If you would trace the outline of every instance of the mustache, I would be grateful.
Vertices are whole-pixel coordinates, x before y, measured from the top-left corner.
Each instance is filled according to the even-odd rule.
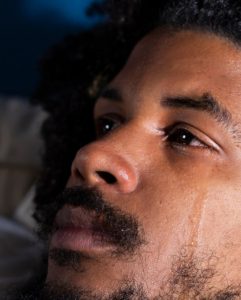
[[[116,246],[115,254],[119,255],[124,254],[134,254],[137,249],[143,244],[145,243],[144,234],[141,226],[135,217],[122,211],[116,207],[104,200],[102,194],[97,189],[82,187],[75,187],[73,188],[67,188],[52,201],[49,203],[39,207],[36,213],[37,218],[40,226],[39,231],[40,236],[45,239],[48,239],[53,230],[55,217],[58,211],[65,205],[69,205],[75,207],[82,207],[87,211],[94,214],[93,225],[97,230],[100,225],[100,219],[101,221],[101,228],[105,241]]]

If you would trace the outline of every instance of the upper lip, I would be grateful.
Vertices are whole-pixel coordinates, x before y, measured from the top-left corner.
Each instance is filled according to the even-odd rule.
[[[98,222],[98,218],[95,212],[92,212],[81,207],[74,207],[67,205],[58,211],[58,212],[55,219],[55,229],[72,228],[78,228],[92,231],[96,231],[101,232],[103,231],[101,227],[102,227],[100,222]],[[98,226],[95,225],[98,224]]]

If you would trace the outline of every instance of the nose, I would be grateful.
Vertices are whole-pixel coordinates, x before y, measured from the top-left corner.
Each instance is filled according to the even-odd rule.
[[[107,146],[100,142],[95,142],[80,149],[77,153],[71,167],[71,174],[68,185],[75,186],[83,184],[90,187],[101,187],[112,189],[125,194],[133,192],[136,188],[138,184],[138,175],[135,167],[132,161],[128,157],[124,155],[122,149],[115,149],[111,145]]]

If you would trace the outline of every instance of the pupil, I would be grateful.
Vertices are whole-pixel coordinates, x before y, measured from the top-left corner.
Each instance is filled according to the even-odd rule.
[[[171,139],[172,141],[177,143],[184,144],[190,144],[193,139],[193,135],[189,132],[185,130],[181,129],[179,129],[172,135]]]
[[[110,131],[113,127],[113,122],[110,120],[106,120],[104,124],[103,125],[103,133],[106,133]]]
[[[101,137],[107,134],[111,131],[116,127],[116,122],[112,120],[105,117],[104,117],[97,120],[96,127],[96,137]]]
[[[104,128],[104,130],[105,132],[110,130],[110,125],[108,124],[106,124]]]

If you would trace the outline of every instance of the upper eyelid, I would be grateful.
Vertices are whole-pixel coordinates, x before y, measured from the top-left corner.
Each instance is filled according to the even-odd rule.
[[[112,112],[123,115],[124,113],[125,115],[125,111],[121,105],[118,104],[120,103],[113,103],[105,99],[101,100],[100,100],[95,103],[93,111],[93,116],[95,117],[99,117],[97,116],[103,115],[106,113],[112,113]]]
[[[209,139],[211,139],[206,133],[195,126],[185,122],[180,121],[178,122],[174,122],[173,124],[166,127],[159,129],[165,133],[167,132],[171,132],[173,130],[177,128],[185,129],[185,130],[189,131],[195,136],[198,134],[193,133],[193,131],[199,133],[201,134],[199,135],[203,135],[205,136]]]
[[[102,114],[95,116],[94,117],[94,121],[97,122],[98,120],[109,119],[114,121],[115,120],[123,122],[125,121],[125,118],[119,114],[115,113],[105,113],[107,114]]]
[[[181,129],[185,130],[189,132],[196,138],[200,140],[202,140],[196,136],[198,135],[192,132],[199,130],[195,128],[192,129],[190,125],[183,123],[185,124],[177,123],[179,124],[174,124],[170,126],[168,126],[165,130],[164,128],[165,134],[170,135],[168,134],[172,133],[172,131],[176,130]],[[200,132],[200,134],[204,134],[205,133]]]

